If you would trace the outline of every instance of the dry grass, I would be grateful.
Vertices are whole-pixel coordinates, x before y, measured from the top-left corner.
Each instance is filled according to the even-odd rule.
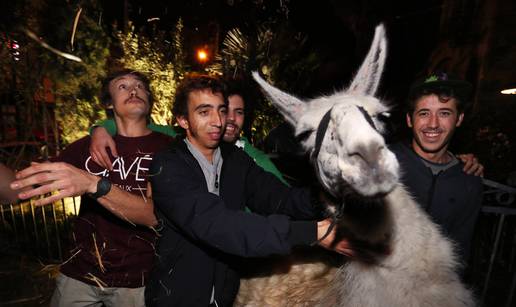
[[[31,306],[49,306],[49,301],[55,286],[55,278],[58,274],[59,264],[44,264],[34,258],[26,256],[20,253],[10,251],[6,253],[3,249],[0,253],[0,306],[26,307]]]

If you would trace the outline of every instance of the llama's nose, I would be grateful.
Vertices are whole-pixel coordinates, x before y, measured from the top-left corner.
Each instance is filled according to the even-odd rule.
[[[357,144],[354,151],[349,156],[357,156],[361,158],[368,165],[373,167],[378,164],[382,151],[385,147],[384,148],[384,144],[375,142],[367,144]]]

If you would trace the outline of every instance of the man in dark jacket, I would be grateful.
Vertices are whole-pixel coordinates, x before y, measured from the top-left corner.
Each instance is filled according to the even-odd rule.
[[[157,260],[146,291],[146,306],[231,306],[239,288],[239,277],[233,265],[239,257],[260,257],[275,254],[287,254],[295,245],[308,245],[315,242],[324,247],[344,254],[349,253],[346,242],[342,241],[332,245],[335,235],[334,231],[323,238],[330,225],[328,219],[319,222],[311,221],[320,217],[319,209],[313,205],[308,191],[286,187],[276,177],[257,166],[249,156],[232,144],[220,143],[224,130],[227,108],[224,85],[219,80],[206,76],[194,76],[186,79],[177,91],[173,112],[178,123],[186,131],[186,138],[176,140],[170,149],[156,156],[151,168],[153,193],[158,218],[161,223],[161,235],[157,250]],[[245,206],[249,207],[254,213],[245,213]],[[301,221],[291,221],[292,217]]]
[[[481,178],[463,171],[463,164],[452,154],[447,150],[455,129],[461,125],[464,117],[464,107],[471,93],[472,87],[468,82],[452,78],[444,73],[432,75],[423,80],[415,82],[410,90],[406,120],[408,125],[412,130],[413,137],[410,144],[399,143],[391,146],[391,150],[395,153],[402,167],[402,181],[417,201],[429,214],[436,223],[441,226],[444,233],[456,243],[460,261],[464,262],[468,260],[474,228],[482,202],[482,187]],[[477,164],[476,172],[482,172],[482,166]]]

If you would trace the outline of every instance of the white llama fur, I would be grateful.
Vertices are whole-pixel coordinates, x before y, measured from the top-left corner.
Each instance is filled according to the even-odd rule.
[[[386,55],[385,29],[381,25],[376,28],[374,40],[366,58],[349,88],[332,96],[317,98],[306,103],[266,83],[257,73],[252,74],[271,101],[295,128],[297,135],[308,135],[302,144],[309,153],[313,153],[316,141],[316,131],[324,115],[331,109],[330,120],[318,155],[312,157],[319,180],[328,192],[337,197],[344,195],[356,194],[360,197],[382,199],[382,219],[372,226],[365,220],[365,226],[344,214],[342,219],[350,228],[357,227],[357,235],[373,242],[387,241],[391,253],[382,257],[374,265],[359,261],[343,261],[335,265],[328,253],[319,248],[314,248],[310,253],[316,253],[315,257],[301,257],[295,253],[282,261],[280,266],[268,275],[243,279],[235,306],[351,306],[355,307],[444,306],[474,306],[474,300],[471,294],[460,281],[455,271],[458,266],[451,242],[445,238],[399,182],[399,165],[393,153],[388,150],[381,135],[382,129],[378,116],[388,111],[387,107],[374,97],[382,73]],[[357,106],[362,107],[370,115],[376,130],[367,120]]]

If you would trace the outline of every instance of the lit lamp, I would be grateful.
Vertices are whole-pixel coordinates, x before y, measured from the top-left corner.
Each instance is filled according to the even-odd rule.
[[[509,95],[516,95],[516,86],[507,86],[499,92],[502,94]]]
[[[199,62],[203,63],[207,61],[208,59],[208,54],[206,50],[204,49],[198,49],[197,52],[197,58]]]

